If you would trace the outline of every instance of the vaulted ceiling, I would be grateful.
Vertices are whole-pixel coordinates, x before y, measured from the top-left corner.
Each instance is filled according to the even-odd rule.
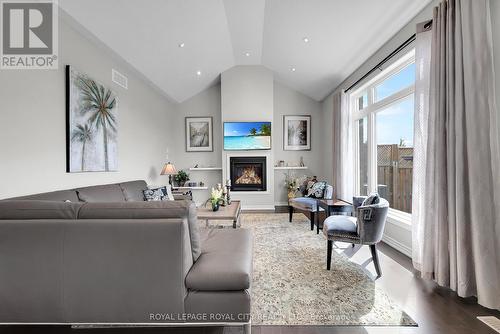
[[[418,13],[431,0],[213,0],[150,0],[134,1],[112,0],[58,0],[61,8],[94,35],[121,56],[170,97],[179,102],[186,100],[213,84],[225,70],[237,65],[262,65],[273,71],[277,80],[319,101],[323,98]]]

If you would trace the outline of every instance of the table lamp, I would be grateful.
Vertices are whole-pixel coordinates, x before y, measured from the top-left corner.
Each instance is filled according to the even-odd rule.
[[[176,175],[177,173],[177,171],[174,165],[169,162],[165,164],[161,172],[161,175],[169,175],[169,183],[172,187],[172,175]]]

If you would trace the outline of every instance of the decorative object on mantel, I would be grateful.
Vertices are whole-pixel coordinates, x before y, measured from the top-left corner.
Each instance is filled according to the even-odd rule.
[[[284,122],[283,129],[283,150],[311,150],[311,116],[305,115],[298,116],[296,115],[283,115]]]
[[[185,117],[186,145],[186,152],[213,152],[213,117]]]
[[[300,160],[299,167],[305,167],[304,161],[302,156],[301,155]]]
[[[117,138],[117,97],[115,93],[106,87],[68,65],[66,69],[66,92],[67,96],[66,107],[66,115],[67,119],[66,136],[67,153],[66,158],[66,169],[67,173],[82,172],[106,172],[118,170]]]
[[[285,161],[283,160],[281,160],[279,161],[277,166],[280,167],[284,167],[285,165]]]
[[[170,162],[169,162],[165,164],[160,174],[161,175],[168,175],[169,177],[169,183],[172,187],[172,176],[177,174],[177,171],[174,165]]]

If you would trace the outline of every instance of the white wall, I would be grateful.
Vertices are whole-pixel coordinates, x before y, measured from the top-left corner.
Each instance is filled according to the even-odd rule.
[[[216,167],[221,167],[222,138],[221,111],[221,93],[220,84],[216,84],[184,102],[178,105],[176,113],[170,118],[170,122],[175,125],[173,129],[168,143],[169,151],[169,159],[173,162],[177,169],[189,169],[197,164],[201,167],[213,166]],[[213,117],[213,152],[186,152],[185,131],[185,117],[194,117],[192,116]],[[203,181],[209,189],[217,184],[222,182],[222,171],[188,171],[191,181],[198,182]],[[200,204],[207,200],[209,196],[209,190],[193,190],[193,198],[196,203]]]
[[[88,185],[116,182],[135,179],[145,179],[151,183],[166,183],[166,179],[160,178],[159,174],[165,159],[168,138],[173,129],[170,118],[173,113],[175,106],[142,79],[126,64],[103,47],[87,39],[67,22],[61,19],[59,36],[60,56],[59,70],[18,70],[0,71],[0,198],[6,198],[15,196]],[[65,172],[66,153],[65,104],[65,73],[64,68],[67,63],[71,65],[114,90],[118,96],[118,126],[119,172],[105,173],[87,173],[69,174]],[[129,89],[125,90],[111,82],[111,68],[117,69],[129,78]]]
[[[304,170],[292,171],[294,176],[299,177],[303,175],[316,175],[320,179],[324,178],[323,170],[324,150],[323,148],[325,143],[323,127],[324,115],[321,111],[321,103],[318,102],[282,84],[274,82],[274,107],[273,134],[272,139],[273,141],[274,165],[280,160],[293,164],[298,164],[302,156],[306,166],[308,166],[308,170]],[[283,151],[283,115],[311,115],[311,151]],[[285,176],[283,170],[274,171],[275,183],[275,205],[287,205],[287,192],[284,184]]]
[[[273,121],[274,99],[274,94],[273,73],[262,66],[236,66],[221,74],[221,116],[222,122],[233,121]],[[264,150],[260,151],[222,151],[221,158],[222,156],[223,179],[227,179],[229,175],[227,165],[229,155],[260,156],[266,156],[268,161],[267,168],[267,191],[263,192],[232,192],[232,199],[242,199],[242,208],[247,209],[274,209],[274,196],[273,157],[273,150]],[[272,133],[276,131],[275,124],[273,124]],[[272,148],[277,144],[272,142]]]

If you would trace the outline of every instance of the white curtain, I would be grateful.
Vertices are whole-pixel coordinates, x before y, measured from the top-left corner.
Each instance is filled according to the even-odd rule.
[[[415,44],[415,61],[416,69],[415,92],[414,134],[413,186],[412,193],[412,228],[413,232],[412,245],[412,258],[414,266],[417,270],[421,270],[422,256],[422,245],[425,240],[433,237],[424,235],[424,226],[423,221],[426,209],[425,194],[427,190],[425,181],[426,165],[427,135],[429,108],[430,78],[431,45],[432,37],[431,26],[429,22],[426,30],[426,23],[422,23],[417,26],[417,32]]]
[[[332,145],[333,149],[333,184],[336,197],[348,201],[352,201],[354,184],[352,142],[352,118],[349,109],[348,98],[345,92],[341,91],[333,94],[333,141]]]
[[[425,98],[423,103],[424,113],[419,114],[420,103],[416,104],[416,120],[427,117],[420,125],[427,123],[427,129],[420,129],[424,138],[416,145],[426,145],[417,149],[424,164],[424,173],[415,172],[414,183],[417,187],[414,200],[417,210],[414,220],[414,260],[416,268],[421,271],[422,277],[435,280],[439,285],[449,287],[462,297],[477,296],[478,302],[486,307],[500,309],[500,165],[496,108],[489,0],[447,0],[434,9],[431,48],[429,102],[428,116],[425,112]]]

